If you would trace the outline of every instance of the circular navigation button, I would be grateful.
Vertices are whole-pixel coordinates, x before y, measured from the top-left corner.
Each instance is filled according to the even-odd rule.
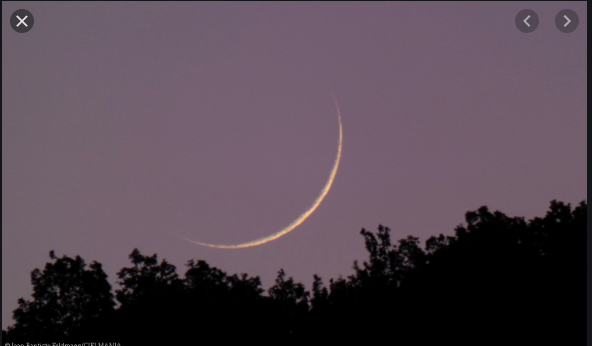
[[[34,24],[34,19],[32,14],[28,11],[24,9],[17,10],[11,15],[10,20],[11,27],[18,33],[25,33],[31,30]]]
[[[568,9],[564,9],[557,14],[555,21],[556,26],[561,32],[566,33],[570,33],[576,30],[578,26],[579,22],[579,18],[577,14],[572,10]]]
[[[534,31],[538,27],[539,23],[539,18],[537,14],[532,10],[528,9],[524,9],[517,14],[515,18],[515,25],[521,32],[526,33],[530,33]]]

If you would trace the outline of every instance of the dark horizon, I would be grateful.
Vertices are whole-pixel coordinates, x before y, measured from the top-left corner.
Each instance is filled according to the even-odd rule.
[[[2,331],[2,342],[78,342],[91,340],[117,346],[128,343],[179,342],[204,332],[225,340],[241,339],[264,326],[266,331],[256,333],[257,340],[298,340],[323,337],[338,338],[345,329],[349,337],[362,337],[366,340],[380,340],[388,329],[399,342],[454,339],[459,343],[492,334],[488,339],[503,340],[511,338],[518,343],[558,342],[571,345],[578,340],[578,315],[572,313],[575,306],[582,304],[582,296],[574,294],[586,268],[587,203],[583,201],[574,207],[554,199],[545,215],[527,221],[522,217],[510,217],[499,211],[491,211],[485,206],[465,214],[465,223],[456,227],[454,236],[434,235],[423,244],[411,235],[397,240],[392,238],[390,228],[379,225],[377,231],[360,230],[368,256],[363,262],[353,261],[354,274],[344,278],[324,278],[314,275],[314,282],[310,290],[280,268],[273,287],[263,288],[259,277],[246,273],[232,274],[198,259],[187,260],[185,274],[156,254],[147,255],[135,248],[129,255],[131,265],[117,272],[119,288],[113,290],[100,264],[95,261],[87,264],[81,257],[60,256],[50,251],[50,260],[43,269],[35,269],[30,275],[36,298],[27,301],[19,300],[19,308],[14,311],[15,324]],[[419,336],[427,331],[433,334]]]

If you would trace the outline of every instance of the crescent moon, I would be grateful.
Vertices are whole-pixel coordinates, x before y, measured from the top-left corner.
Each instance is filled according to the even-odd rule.
[[[239,244],[231,245],[219,245],[200,242],[183,237],[181,238],[198,245],[214,248],[225,249],[236,249],[252,247],[264,244],[280,238],[293,230],[303,223],[319,206],[328,193],[334,181],[339,165],[342,151],[343,134],[340,111],[336,99],[334,98],[336,108],[338,117],[339,131],[338,152],[327,182],[318,197],[314,201],[310,207],[296,219],[282,230],[268,236],[255,240]]]

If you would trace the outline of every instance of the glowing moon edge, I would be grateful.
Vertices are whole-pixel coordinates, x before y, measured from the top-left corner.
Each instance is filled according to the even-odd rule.
[[[307,210],[291,223],[283,229],[275,233],[256,240],[234,245],[220,245],[205,243],[182,237],[185,240],[193,243],[199,245],[212,248],[227,249],[236,249],[252,247],[264,244],[280,238],[293,230],[303,223],[320,205],[328,193],[334,181],[340,162],[342,152],[343,134],[340,109],[339,108],[336,99],[335,104],[338,116],[339,130],[338,152],[327,182],[319,195],[308,210]]]

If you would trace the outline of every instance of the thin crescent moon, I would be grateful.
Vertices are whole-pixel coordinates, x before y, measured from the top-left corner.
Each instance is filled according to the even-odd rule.
[[[340,110],[339,109],[336,99],[334,99],[338,116],[339,130],[339,135],[338,150],[336,158],[328,180],[320,194],[309,208],[295,220],[285,228],[271,235],[259,239],[244,243],[233,245],[220,245],[204,243],[193,240],[183,237],[182,238],[188,241],[199,245],[213,248],[228,249],[235,249],[252,247],[264,244],[277,239],[285,235],[293,230],[304,222],[319,206],[328,193],[332,185],[336,175],[340,161],[342,150],[343,135]]]

